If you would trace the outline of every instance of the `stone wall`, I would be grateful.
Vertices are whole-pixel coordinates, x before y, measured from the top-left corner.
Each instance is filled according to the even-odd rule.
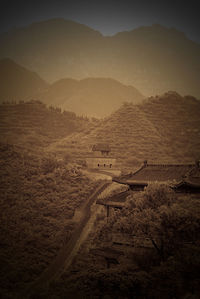
[[[86,158],[86,163],[88,168],[103,169],[109,169],[107,168],[111,169],[115,167],[116,159],[114,158],[98,157],[91,158],[93,157],[89,158]]]

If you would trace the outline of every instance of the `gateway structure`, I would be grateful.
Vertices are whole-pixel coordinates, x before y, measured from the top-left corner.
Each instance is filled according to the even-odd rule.
[[[111,149],[109,145],[107,144],[101,143],[97,143],[99,144],[93,145],[92,150],[91,156],[87,158],[86,159],[86,163],[88,168],[99,169],[111,169],[115,167],[116,160],[111,154]]]

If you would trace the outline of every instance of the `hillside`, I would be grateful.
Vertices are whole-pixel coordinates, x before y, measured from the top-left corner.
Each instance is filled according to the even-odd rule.
[[[17,64],[9,58],[0,60],[0,103],[4,101],[17,101],[26,99],[32,97],[39,92],[44,89],[49,85],[35,73],[30,71],[27,69]]]
[[[13,104],[5,104],[0,106],[0,124],[1,142],[15,144],[32,149],[34,148],[43,149],[47,152],[55,153],[59,156],[64,157],[68,154],[76,160],[84,160],[84,157],[89,155],[93,144],[101,142],[105,142],[109,143],[112,149],[112,154],[118,158],[118,163],[124,166],[128,166],[139,163],[145,159],[152,161],[186,161],[190,162],[199,158],[200,152],[200,144],[199,139],[200,129],[200,101],[188,96],[182,97],[178,94],[174,92],[169,92],[160,96],[150,97],[140,104],[124,103],[118,110],[107,117],[100,120],[94,119],[90,121],[86,118],[82,117],[77,117],[73,112],[61,112],[60,108],[46,107],[43,103],[35,101],[30,101],[25,103]]]
[[[43,92],[37,95],[37,99],[38,99],[46,103],[46,104],[61,107],[62,109],[72,111],[79,115],[83,115],[101,117],[107,116],[116,110],[121,106],[123,102],[127,101],[132,102],[135,104],[141,102],[143,98],[142,94],[132,86],[126,86],[115,80],[107,78],[88,78],[79,81],[71,79],[63,79],[58,81],[51,85]]]
[[[77,117],[74,113],[65,111],[61,113],[61,109],[52,107],[48,108],[42,103],[38,101],[29,101],[27,102],[21,102],[17,104],[8,103],[0,105],[0,142],[6,143],[17,144],[30,149],[41,148],[54,141],[67,136],[73,133],[83,131],[92,125],[87,118]]]
[[[166,160],[168,158],[169,154],[162,137],[152,123],[147,118],[145,114],[137,105],[129,104],[122,104],[124,105],[110,116],[99,122],[94,124],[92,128],[88,129],[87,134],[83,133],[77,133],[59,140],[46,149],[49,151],[63,153],[67,151],[76,159],[84,158],[86,156],[91,155],[91,151],[92,145],[100,142],[107,143],[111,146],[112,153],[118,160],[118,167],[128,167],[140,163],[145,159],[155,160],[156,159]]]
[[[87,134],[80,133],[76,133],[65,138],[59,140],[47,149],[51,152],[59,152],[62,156],[67,150],[73,156],[79,159],[89,155],[93,144],[101,142],[105,142],[109,143],[112,149],[112,154],[118,158],[118,166],[123,168],[127,167],[131,168],[147,159],[150,163],[155,161],[164,162],[193,162],[200,157],[200,152],[199,132],[200,124],[200,101],[192,97],[182,97],[174,92],[170,92],[163,95],[147,99],[142,104],[134,105],[129,103],[121,105],[122,107],[105,119],[95,124],[87,130]]]
[[[190,96],[182,97],[175,92],[168,92],[159,97],[152,97],[148,99],[145,103],[139,106],[140,108],[145,114],[147,118],[154,126],[162,137],[167,147],[171,148],[171,154],[176,160],[180,161],[189,159],[193,161],[200,158],[200,101]]]
[[[0,282],[1,298],[8,298],[25,297],[20,295],[20,291],[27,287],[27,284],[35,280],[41,274],[57,255],[59,250],[69,239],[76,227],[73,217],[76,209],[85,203],[96,186],[96,184],[83,176],[78,168],[74,165],[69,163],[57,161],[55,157],[49,156],[43,151],[38,155],[36,151],[27,151],[16,145],[7,145],[0,143],[0,186],[1,190],[0,215]]]
[[[198,79],[200,74],[200,45],[188,39],[183,33],[171,28],[166,28],[160,25],[154,25],[147,27],[143,27],[127,32],[122,32],[110,37],[104,37],[98,32],[86,26],[74,22],[61,19],[53,19],[46,21],[35,23],[26,27],[13,30],[7,33],[1,34],[0,39],[1,46],[0,53],[0,58],[9,57],[13,59],[18,63],[23,65],[35,71],[45,79],[52,82],[64,78],[82,79],[86,77],[100,77],[113,78],[125,84],[132,85],[142,92],[146,96],[164,93],[167,90],[174,90],[183,95],[190,94],[200,98],[200,88],[198,83]]]
[[[72,111],[79,115],[83,115],[99,117],[107,116],[119,108],[123,102],[128,101],[135,103],[135,104],[141,102],[144,97],[139,91],[132,86],[126,86],[113,79],[107,78],[89,78],[81,80],[70,79],[68,78],[59,80],[52,84],[48,84],[35,73],[31,72],[9,59],[2,59],[0,62],[0,78],[1,82],[0,95],[0,103],[8,101],[16,102],[24,100],[27,101],[31,99],[36,99],[41,101],[48,105],[59,107],[67,111]]]
[[[20,294],[28,284],[36,280],[56,256],[59,250],[70,238],[77,226],[73,215],[86,201],[98,184],[84,176],[82,170],[86,157],[90,155],[92,145],[98,142],[108,142],[112,149],[112,153],[117,159],[117,166],[122,170],[132,171],[146,159],[150,162],[192,162],[199,157],[200,151],[200,101],[192,97],[182,97],[173,91],[160,96],[152,97],[137,105],[125,103],[116,111],[109,116],[101,120],[78,117],[72,112],[63,112],[58,108],[47,108],[43,103],[36,101],[22,102],[18,104],[0,104],[0,184],[1,190],[0,213],[0,232],[1,236],[0,261],[1,293],[4,298],[13,298]],[[84,257],[80,252],[71,269],[75,272],[69,272],[69,279],[83,283],[76,278],[82,276],[85,284],[87,267],[96,267],[96,260],[87,251]],[[51,284],[53,294],[59,293],[65,280],[63,279],[55,289],[55,284]],[[104,230],[106,238],[111,234]],[[98,231],[95,223],[94,235]],[[185,214],[180,209],[181,217]],[[188,265],[190,269],[191,264],[189,259]],[[169,279],[171,288],[171,273]],[[102,239],[98,239],[102,246]],[[99,272],[95,268],[95,275]],[[105,221],[108,225],[111,221]],[[107,273],[112,269],[106,269]],[[70,285],[66,282],[65,287]],[[88,287],[89,293],[92,288]],[[48,292],[46,287],[44,292]],[[100,270],[103,274],[101,265]]]
[[[37,101],[15,103],[0,104],[0,187],[1,191],[0,210],[0,233],[1,237],[0,260],[0,290],[2,298],[14,298],[30,282],[34,281],[56,256],[63,244],[68,241],[76,226],[73,216],[76,210],[88,199],[96,184],[83,175],[80,170],[80,165],[71,163],[67,151],[61,160],[56,157],[55,153],[51,154],[46,151],[47,146],[60,139],[74,133],[83,131],[92,125],[87,118],[78,117],[72,112],[63,112],[58,108],[48,108],[42,103]]]

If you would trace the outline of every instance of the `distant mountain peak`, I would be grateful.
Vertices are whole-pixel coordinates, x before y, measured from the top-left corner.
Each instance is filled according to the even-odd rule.
[[[131,101],[136,104],[141,102],[144,98],[144,97],[137,89],[132,86],[128,86],[123,84],[118,81],[111,78],[104,78],[87,78],[80,80],[72,79],[68,78],[59,80],[52,84],[43,92],[42,92],[37,96],[39,100],[43,101],[47,104],[61,107],[62,109],[76,112],[79,115],[85,115],[99,117],[103,117],[108,115],[120,107],[121,104],[125,101]]]
[[[33,69],[44,78],[50,82],[54,82],[62,78],[73,78],[79,80],[88,77],[94,77],[113,78],[126,85],[132,85],[144,94],[148,96],[164,93],[167,90],[175,90],[182,95],[189,94],[200,98],[200,87],[199,83],[200,71],[200,45],[187,38],[185,34],[173,28],[168,28],[159,24],[137,28],[131,31],[121,32],[113,36],[107,37],[85,25],[78,23],[74,21],[57,18],[35,23],[26,27],[0,35],[0,58],[9,57],[28,68]]]
[[[98,31],[93,29],[86,25],[72,20],[61,18],[52,18],[54,19],[49,19],[42,21],[35,22],[23,28],[25,30],[39,30],[37,29],[44,31],[48,30],[52,30],[52,35],[57,31],[55,30],[60,30],[61,32],[59,33],[70,33],[70,32],[78,34],[91,34],[100,37],[103,35]]]

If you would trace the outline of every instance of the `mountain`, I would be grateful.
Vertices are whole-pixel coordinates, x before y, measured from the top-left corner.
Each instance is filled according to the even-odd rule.
[[[16,144],[24,147],[24,146],[32,150],[36,148],[40,148],[56,140],[67,136],[76,132],[80,132],[86,129],[91,125],[90,121],[86,118],[76,116],[75,113],[65,111],[61,113],[61,109],[52,107],[48,108],[45,104],[34,100],[31,101],[16,103],[6,103],[0,105],[0,143]]]
[[[165,93],[168,90],[174,90],[183,95],[191,94],[200,98],[200,88],[198,80],[200,73],[200,45],[190,40],[181,32],[173,28],[167,28],[156,24],[151,26],[143,27],[127,32],[121,32],[113,36],[107,37],[102,35],[98,32],[84,25],[74,22],[62,19],[54,19],[32,24],[27,27],[16,29],[0,35],[0,41],[1,45],[0,54],[0,58],[9,57],[13,59],[17,62],[35,71],[48,81],[52,82],[64,78],[82,79],[88,77],[100,77],[113,78],[127,85],[132,85],[142,92],[146,96]]]
[[[63,79],[56,82],[51,85],[41,93],[37,95],[37,99],[42,101],[49,105],[58,106],[65,110],[73,111],[79,115],[86,115],[90,116],[103,117],[107,116],[116,110],[121,106],[123,102],[129,101],[134,103],[138,103],[142,101],[144,97],[138,90],[131,86],[126,86],[115,80],[108,78],[88,78],[79,81],[72,79]]]
[[[152,123],[147,118],[145,113],[140,109],[139,105],[136,105],[128,103],[124,103],[118,110],[107,117],[99,121],[95,124],[86,132],[79,132],[71,135],[59,140],[52,146],[50,146],[49,150],[61,154],[61,149],[63,149],[63,155],[66,151],[76,158],[82,159],[91,155],[92,146],[97,143],[107,143],[110,145],[112,153],[117,158],[118,166],[126,167],[139,163],[145,159],[151,160],[158,160],[156,159],[165,160],[170,156],[167,150],[162,136]],[[72,143],[74,146],[72,149]]]
[[[87,132],[80,132],[70,135],[65,138],[58,140],[49,150],[61,153],[63,148],[63,155],[67,151],[76,158],[83,158],[90,155],[92,146],[97,143],[108,143],[111,147],[112,153],[117,159],[118,163],[122,168],[127,167],[132,168],[146,159],[150,162],[179,163],[193,162],[200,157],[200,101],[190,96],[183,97],[175,92],[169,92],[162,95],[149,98],[137,105],[129,103],[125,103],[115,112],[109,116],[93,125]]]
[[[60,107],[64,110],[69,110],[81,115],[101,117],[108,115],[119,108],[122,103],[126,101],[130,101],[134,103],[139,103],[144,97],[138,90],[131,86],[126,86],[113,79],[107,78],[89,78],[81,80],[69,79],[61,79],[52,84],[48,84],[36,74],[15,63],[15,62],[8,58],[0,60],[0,79],[1,83],[0,94],[0,104],[4,101],[27,101],[34,98],[52,106]]]
[[[117,157],[118,164],[130,168],[146,159],[150,162],[154,161],[165,162],[193,162],[200,157],[200,101],[190,96],[183,97],[175,92],[169,92],[162,95],[148,98],[139,104],[125,103],[116,111],[103,119],[93,119],[90,122],[87,118],[77,117],[73,112],[63,112],[58,108],[47,108],[42,102],[32,101],[16,104],[4,104],[0,106],[0,141],[6,143],[17,144],[31,149],[44,147],[46,153],[51,152],[59,156],[64,157],[68,154],[75,159],[84,160],[91,152],[92,146],[97,143],[107,143],[111,146],[112,154]]]
[[[155,97],[151,97],[145,101],[142,105],[139,105],[140,108],[145,114],[147,118],[152,124],[163,138],[166,147],[170,149],[170,154],[175,160],[180,162],[183,160],[193,160],[200,159],[200,101],[193,97],[189,96],[182,97],[175,92],[169,92],[159,96]]]
[[[88,77],[87,72],[87,66],[85,67],[82,62],[82,58],[90,59],[90,52],[93,53],[94,45],[97,46],[99,39],[103,38],[99,32],[95,31],[84,25],[79,24],[75,22],[62,19],[52,19],[50,20],[31,24],[30,26],[13,30],[0,36],[0,42],[1,46],[0,53],[0,57],[8,57],[12,58],[20,64],[24,65],[31,69],[33,69],[45,79],[53,81],[68,77],[75,77],[75,79],[80,72],[80,78],[84,72],[84,77]]]
[[[17,64],[13,61],[10,58],[0,60],[0,103],[4,101],[17,101],[27,99],[39,92],[48,86],[48,84],[35,73],[30,71],[23,67]]]

